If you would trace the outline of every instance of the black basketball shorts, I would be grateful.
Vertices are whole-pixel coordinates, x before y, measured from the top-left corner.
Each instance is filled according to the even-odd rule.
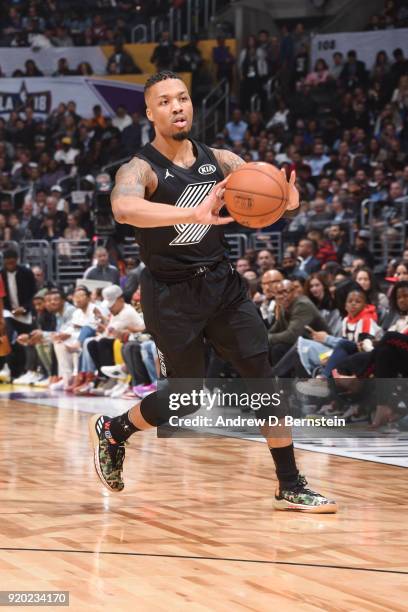
[[[146,267],[141,276],[141,301],[146,328],[152,336],[157,346],[163,376],[170,378],[205,378],[205,360],[204,339],[206,338],[221,357],[232,364],[240,362],[244,359],[268,352],[268,342],[266,328],[255,306],[247,295],[246,288],[242,279],[228,261],[222,261],[216,267],[185,281],[169,283],[157,281]]]

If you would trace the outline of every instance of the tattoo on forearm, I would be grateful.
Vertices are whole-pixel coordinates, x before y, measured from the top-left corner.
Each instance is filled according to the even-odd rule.
[[[136,158],[120,167],[116,175],[115,184],[111,194],[111,200],[113,201],[120,197],[144,197],[149,178],[148,175],[148,167],[144,162]]]
[[[119,184],[114,187],[112,191],[111,196],[112,201],[120,197],[143,197],[145,193],[145,188],[141,185],[129,185]]]

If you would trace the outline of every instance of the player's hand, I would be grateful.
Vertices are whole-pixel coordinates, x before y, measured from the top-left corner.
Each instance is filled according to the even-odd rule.
[[[289,210],[294,210],[298,208],[300,204],[299,199],[299,194],[298,190],[295,185],[296,177],[296,171],[292,170],[288,184],[288,189],[289,201],[286,210],[291,211]],[[286,178],[286,172],[284,168],[282,168],[281,171]]]
[[[193,223],[196,223],[206,225],[225,225],[235,220],[231,216],[221,217],[218,215],[225,204],[223,198],[225,187],[228,177],[215,185],[209,194],[200,205],[193,209]]]

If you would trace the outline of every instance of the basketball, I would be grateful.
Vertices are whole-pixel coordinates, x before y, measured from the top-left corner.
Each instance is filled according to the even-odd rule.
[[[228,212],[233,219],[243,226],[256,229],[271,225],[281,218],[286,209],[288,202],[288,183],[283,173],[271,164],[264,162],[252,162],[241,166],[230,175],[225,188],[224,198]]]

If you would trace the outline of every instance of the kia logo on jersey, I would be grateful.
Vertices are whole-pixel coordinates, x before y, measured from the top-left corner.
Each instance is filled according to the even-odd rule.
[[[198,169],[198,171],[201,175],[205,175],[212,174],[215,172],[216,172],[216,167],[212,164],[203,164],[205,165],[201,165]]]

